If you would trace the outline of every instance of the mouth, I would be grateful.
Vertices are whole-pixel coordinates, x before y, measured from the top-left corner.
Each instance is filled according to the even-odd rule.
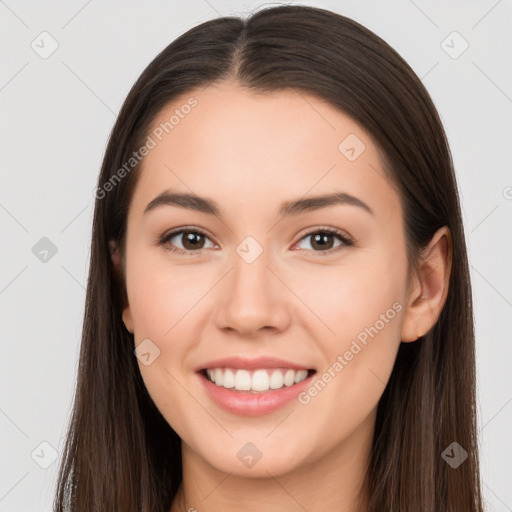
[[[205,379],[216,386],[236,393],[251,394],[260,394],[276,392],[285,388],[291,388],[304,381],[316,373],[315,369],[272,368],[246,369],[223,367],[218,367],[214,368],[204,368],[196,372]]]

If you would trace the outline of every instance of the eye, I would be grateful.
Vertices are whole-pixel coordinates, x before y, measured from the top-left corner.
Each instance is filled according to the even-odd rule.
[[[180,254],[195,255],[205,248],[205,241],[210,239],[203,231],[197,228],[189,229],[185,228],[181,228],[164,235],[158,242],[158,244],[164,246],[166,250]],[[306,250],[324,254],[333,252],[344,246],[352,246],[354,242],[341,231],[333,228],[321,228],[311,231],[301,238],[299,243],[311,237],[311,249],[306,248]],[[336,238],[341,242],[336,246],[332,246]],[[181,244],[181,247],[177,246]]]
[[[172,252],[177,252],[181,254],[185,254],[192,255],[197,254],[200,250],[205,248],[205,240],[209,240],[206,234],[196,228],[190,229],[181,228],[181,229],[164,235],[159,241],[159,245],[163,245],[168,250]],[[180,244],[181,242],[182,247],[176,247],[176,243]]]
[[[301,241],[311,238],[310,246],[313,248],[311,249],[306,248],[306,250],[311,250],[315,252],[326,253],[334,252],[340,247],[353,245],[353,241],[339,230],[332,228],[318,228],[314,231],[311,231],[304,236]],[[336,238],[341,242],[338,246],[333,246],[334,242]]]

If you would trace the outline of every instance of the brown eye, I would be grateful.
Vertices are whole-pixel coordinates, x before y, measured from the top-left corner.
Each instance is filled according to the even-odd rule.
[[[169,250],[173,252],[188,253],[195,253],[195,252],[206,248],[205,244],[209,239],[205,234],[197,230],[189,230],[181,229],[181,230],[170,233],[161,239],[160,244],[165,246]]]
[[[311,250],[315,252],[330,252],[335,250],[339,247],[354,245],[350,239],[339,232],[339,231],[331,229],[323,229],[310,232],[301,239],[301,243],[304,240],[311,239],[310,243],[311,249],[307,247],[302,247],[307,250]],[[341,242],[334,246],[336,239]]]
[[[159,243],[172,252],[177,252],[183,254],[194,255],[203,249],[208,248],[204,245],[211,241],[207,235],[197,229],[180,229],[163,236]],[[325,254],[336,251],[339,248],[353,246],[353,241],[340,231],[329,228],[323,228],[309,233],[302,238],[299,244],[304,240],[311,239],[310,246],[312,248],[305,247],[305,249],[316,253]],[[336,238],[339,242],[336,246]]]
[[[314,249],[318,248],[320,249],[331,249],[334,244],[334,235],[327,233],[318,233],[311,236],[311,244]]]
[[[185,249],[192,250],[199,249],[203,248],[204,244],[204,235],[200,234],[200,233],[188,231],[189,232],[182,232],[180,236],[181,236],[181,240],[183,245]]]

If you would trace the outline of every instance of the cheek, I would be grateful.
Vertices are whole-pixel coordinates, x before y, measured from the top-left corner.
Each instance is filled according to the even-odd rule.
[[[164,416],[171,411],[176,411],[183,396],[184,374],[188,375],[190,365],[188,356],[200,339],[200,326],[204,321],[205,295],[216,281],[200,271],[192,265],[186,266],[171,265],[162,255],[152,251],[138,251],[134,247],[127,269],[127,292],[134,324],[135,347],[149,339],[157,348],[153,349],[159,354],[149,366],[138,361],[141,374],[149,393]],[[167,417],[168,421],[174,425],[176,418]],[[183,407],[191,407],[188,401]]]
[[[405,262],[400,262],[396,256],[386,258],[385,254],[368,254],[363,257],[355,256],[352,261],[347,260],[338,266],[319,266],[313,270],[301,272],[301,277],[289,275],[288,280],[295,293],[301,300],[309,313],[305,317],[310,324],[310,330],[315,322],[321,338],[341,349],[343,341],[352,339],[369,327],[377,323],[377,327],[382,330],[381,315],[388,331],[391,324],[399,324],[396,320],[400,309],[405,307],[394,304],[403,299],[406,283],[406,271]]]
[[[188,415],[201,414],[199,409],[194,409],[195,403],[184,389],[190,386],[189,377],[186,373],[187,356],[199,338],[194,328],[197,324],[198,302],[206,291],[204,282],[197,278],[197,273],[186,272],[178,267],[172,268],[164,263],[153,260],[146,254],[138,258],[133,252],[132,266],[128,270],[127,278],[128,298],[134,322],[134,337],[136,346],[149,340],[157,347],[158,356],[148,366],[138,359],[139,369],[146,388],[156,406],[175,431],[183,438],[191,427],[187,423]]]
[[[325,365],[322,371],[331,371],[325,378],[337,383],[328,386],[336,389],[341,400],[354,403],[364,395],[372,396],[376,400],[382,392],[392,370],[400,342],[401,323],[406,304],[401,303],[406,285],[406,261],[399,254],[383,251],[379,254],[362,254],[357,263],[317,269],[312,275],[298,281],[294,289],[314,314],[305,315],[308,330],[313,333],[318,347],[324,355]],[[332,373],[338,377],[333,380]]]
[[[164,340],[171,337],[176,328],[183,320],[190,321],[194,314],[194,306],[208,290],[208,279],[201,279],[201,271],[197,269],[191,270],[193,266],[172,266],[158,251],[165,251],[159,248],[152,252],[138,253],[134,250],[131,264],[127,270],[127,292],[136,332],[140,336],[149,337],[153,336],[157,339]]]

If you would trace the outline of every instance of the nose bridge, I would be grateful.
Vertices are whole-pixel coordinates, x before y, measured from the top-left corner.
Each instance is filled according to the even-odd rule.
[[[249,294],[254,299],[260,301],[268,301],[271,284],[269,280],[271,273],[267,268],[271,263],[269,258],[270,254],[268,247],[265,247],[252,236],[247,236],[236,248],[232,259],[234,268],[232,277],[233,295],[237,295],[239,300],[245,299],[245,295]]]
[[[285,317],[284,312],[284,301],[280,294],[284,293],[278,289],[279,282],[267,266],[272,267],[270,250],[251,236],[247,236],[236,248],[230,261],[232,269],[227,281],[226,295],[220,302],[219,327],[230,327],[241,332],[255,331],[263,327],[272,327],[283,328],[282,323]]]

